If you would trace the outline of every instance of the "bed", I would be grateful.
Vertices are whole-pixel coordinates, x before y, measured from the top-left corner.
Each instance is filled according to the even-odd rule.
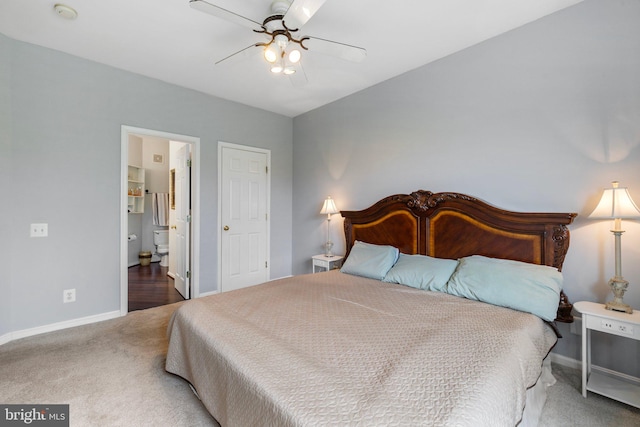
[[[166,370],[189,381],[209,412],[222,426],[385,425],[471,426],[488,425],[494,426],[535,425],[545,399],[545,387],[553,382],[547,356],[558,338],[553,321],[571,322],[571,303],[557,285],[547,286],[547,276],[556,283],[569,245],[568,226],[577,215],[570,213],[519,213],[499,209],[473,197],[458,193],[436,193],[421,191],[390,196],[361,211],[343,211],[347,255],[342,270],[296,276],[222,294],[192,300],[177,309],[170,322]],[[541,304],[518,286],[529,286],[529,277],[536,277],[542,272]],[[383,263],[369,253],[394,258],[382,279],[369,277],[370,267],[377,271]],[[420,270],[420,275],[400,267],[417,262],[437,267]],[[525,306],[508,307],[517,299],[525,301]],[[485,302],[485,294],[498,299],[496,304]],[[392,283],[396,275],[408,283]]]

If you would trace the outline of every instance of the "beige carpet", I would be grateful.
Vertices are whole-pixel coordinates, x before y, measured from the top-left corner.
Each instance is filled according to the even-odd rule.
[[[69,404],[71,426],[218,426],[192,392],[185,381],[163,371],[167,346],[166,329],[169,316],[181,302],[167,306],[133,312],[125,317],[23,339],[0,346],[0,403],[54,404],[59,403]],[[582,398],[580,391],[580,373],[576,370],[554,365],[553,369],[558,383],[549,389],[549,397],[540,422],[540,427],[591,426],[640,426],[640,410],[591,393],[587,399]]]
[[[554,364],[552,366],[554,376],[558,382],[549,389],[549,393],[540,422],[538,427],[562,427],[566,426],[579,427],[640,427],[640,409],[624,404],[594,393],[589,392],[586,399],[581,396],[581,370]]]
[[[214,426],[218,425],[191,391],[187,383],[180,378],[165,372],[164,367],[167,346],[166,329],[169,316],[181,302],[167,306],[133,312],[121,318],[22,339],[0,346],[0,403],[37,404],[69,403],[70,426]]]

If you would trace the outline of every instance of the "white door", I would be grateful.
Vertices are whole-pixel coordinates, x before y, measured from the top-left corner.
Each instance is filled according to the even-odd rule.
[[[249,147],[238,148],[239,146],[221,146],[221,193],[220,197],[221,239],[220,267],[221,271],[220,289],[224,292],[258,284],[267,281],[269,276],[268,261],[268,152],[261,150],[254,151]]]
[[[174,281],[174,285],[177,291],[186,299],[190,299],[190,271],[190,237],[191,233],[190,220],[190,168],[189,164],[190,156],[190,144],[184,144],[178,151],[176,156],[175,179],[175,220],[176,234],[175,255],[176,265]]]

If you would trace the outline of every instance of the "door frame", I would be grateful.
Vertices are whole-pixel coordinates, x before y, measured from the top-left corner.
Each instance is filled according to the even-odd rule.
[[[266,239],[267,279],[270,279],[271,258],[270,257],[270,239],[271,211],[270,207],[271,197],[271,150],[254,147],[250,146],[218,141],[218,178],[217,225],[218,237],[217,250],[218,254],[217,259],[217,288],[216,293],[220,293],[222,289],[222,238],[219,237],[222,230],[222,171],[223,167],[222,162],[222,152],[223,148],[229,148],[266,154],[266,161],[268,172],[266,175],[266,210],[268,220],[266,226]]]
[[[191,225],[191,267],[190,271],[191,291],[191,298],[197,298],[199,294],[200,260],[200,138],[196,137],[130,126],[122,124],[121,129],[121,177],[120,200],[120,315],[125,316],[128,312],[128,262],[127,258],[128,250],[128,222],[127,201],[128,167],[129,135],[132,134],[149,136],[191,144],[191,214],[192,218]]]

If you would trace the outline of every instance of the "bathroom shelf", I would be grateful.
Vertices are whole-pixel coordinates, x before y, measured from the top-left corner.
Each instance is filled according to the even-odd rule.
[[[128,167],[128,212],[134,214],[139,214],[144,213],[145,178],[145,169],[130,165]]]

